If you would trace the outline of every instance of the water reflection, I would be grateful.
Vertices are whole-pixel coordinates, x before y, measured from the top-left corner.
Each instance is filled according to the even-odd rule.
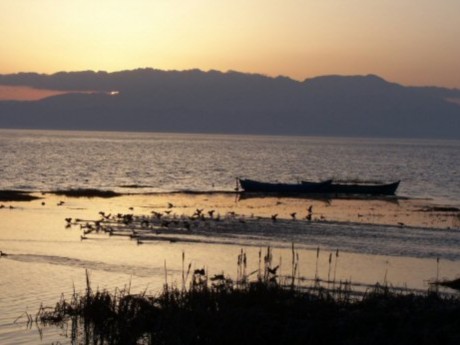
[[[237,257],[243,247],[247,256],[247,271],[252,272],[258,270],[259,250],[270,245],[273,249],[273,260],[281,275],[289,275],[293,241],[299,254],[298,271],[301,277],[327,279],[330,268],[329,258],[339,249],[341,257],[333,261],[333,273],[337,279],[369,284],[386,280],[392,284],[427,289],[427,280],[437,277],[452,278],[458,275],[458,255],[459,235],[457,230],[447,228],[448,213],[436,209],[426,212],[417,212],[427,205],[425,200],[400,200],[399,205],[379,200],[332,200],[328,203],[321,200],[270,197],[235,201],[235,194],[178,194],[132,195],[108,199],[92,198],[75,198],[37,193],[40,199],[24,203],[9,201],[1,211],[0,249],[9,255],[0,259],[2,278],[0,282],[0,338],[3,343],[17,343],[19,338],[24,343],[36,344],[37,340],[36,330],[24,331],[25,318],[13,325],[14,320],[26,312],[34,316],[41,303],[52,307],[62,294],[72,295],[73,291],[85,291],[85,269],[91,270],[93,287],[112,289],[130,285],[133,293],[145,291],[154,294],[161,290],[166,278],[169,283],[181,281],[182,254],[193,269],[204,268],[212,275],[224,273],[236,277]],[[137,231],[142,218],[148,216],[153,238],[140,245],[128,236],[114,236],[104,231],[87,233],[88,240],[81,241],[79,237],[87,231],[86,222],[96,228],[96,222],[103,218],[111,219],[118,214],[131,214],[141,220],[134,224],[103,224],[107,226],[128,227],[118,233]],[[180,233],[171,225],[161,227],[161,220],[170,220],[175,214],[177,218],[194,217],[190,235],[182,220]],[[43,339],[49,343],[60,339],[55,332],[44,330]],[[163,218],[156,221],[154,212],[161,213]],[[306,220],[311,205],[312,221]],[[72,227],[68,228],[66,218],[71,218]],[[165,233],[156,235],[157,226]],[[270,217],[278,213],[276,223]],[[440,256],[439,271],[435,260]],[[169,236],[177,237],[177,241],[170,241]],[[398,225],[401,220],[407,225],[402,227]],[[322,249],[317,257],[317,246]],[[296,211],[295,220],[290,216]],[[436,227],[429,227],[433,220]],[[162,240],[153,236],[165,236]]]

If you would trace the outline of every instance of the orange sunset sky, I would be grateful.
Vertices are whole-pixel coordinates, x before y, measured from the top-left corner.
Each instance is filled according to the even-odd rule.
[[[100,70],[115,71],[145,67],[168,70],[201,69],[232,70],[276,76],[283,75],[298,80],[329,74],[353,75],[373,73],[391,81],[407,85],[431,85],[460,88],[460,0],[292,0],[125,0],[0,0],[0,74],[23,72],[54,73],[60,71]]]

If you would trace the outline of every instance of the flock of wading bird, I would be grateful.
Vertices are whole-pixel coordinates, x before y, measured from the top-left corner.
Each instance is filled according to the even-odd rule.
[[[179,241],[192,242],[203,242],[203,240],[189,235],[197,236],[213,234],[217,236],[240,231],[243,226],[248,223],[278,223],[278,214],[272,214],[270,218],[239,215],[232,211],[228,212],[223,216],[214,209],[207,210],[198,208],[190,215],[173,213],[174,204],[168,203],[167,208],[160,211],[153,210],[149,215],[137,215],[130,213],[107,214],[103,211],[99,211],[99,218],[94,220],[65,218],[67,228],[78,225],[82,231],[81,240],[89,239],[91,234],[107,234],[111,236],[126,236],[136,241],[138,245],[142,244],[146,241],[164,241],[175,242]],[[309,222],[316,220],[325,221],[324,215],[313,219],[313,205],[307,207],[307,213],[304,219]],[[289,214],[291,221],[297,221],[297,213],[293,212]],[[130,211],[135,210],[130,206]]]

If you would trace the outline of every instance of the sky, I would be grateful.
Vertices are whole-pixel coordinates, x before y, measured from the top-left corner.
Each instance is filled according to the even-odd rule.
[[[431,85],[460,88],[460,0],[224,0],[0,0],[0,74],[23,72],[54,73],[60,71],[103,70],[108,72],[148,67],[166,70],[182,70],[198,68],[204,70],[237,71],[275,76],[282,75],[298,80],[329,74],[352,75],[376,74],[390,81],[406,85]]]

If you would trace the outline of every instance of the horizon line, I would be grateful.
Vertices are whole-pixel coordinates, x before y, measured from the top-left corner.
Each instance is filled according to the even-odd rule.
[[[387,78],[378,74],[370,72],[363,74],[348,74],[334,73],[318,75],[304,78],[303,80],[291,77],[291,76],[279,74],[280,75],[273,75],[257,72],[246,72],[230,69],[225,71],[214,69],[209,69],[207,70],[198,68],[180,69],[163,69],[152,67],[139,67],[130,69],[110,70],[82,69],[84,70],[62,70],[50,73],[46,73],[35,71],[21,71],[10,73],[0,73],[0,76],[12,76],[24,74],[34,74],[42,76],[54,76],[60,74],[85,73],[86,72],[106,74],[111,74],[148,70],[168,73],[169,72],[183,73],[196,71],[204,73],[212,73],[229,74],[233,73],[253,76],[257,76],[272,79],[288,79],[292,81],[301,83],[319,78],[330,77],[373,77],[371,76],[377,77],[389,83],[392,83],[407,87],[418,87],[422,88],[427,87],[434,87],[460,91],[460,86],[452,87],[443,85],[429,84],[418,85],[410,84],[404,84]],[[0,80],[0,85],[12,85],[10,84],[3,84]]]

